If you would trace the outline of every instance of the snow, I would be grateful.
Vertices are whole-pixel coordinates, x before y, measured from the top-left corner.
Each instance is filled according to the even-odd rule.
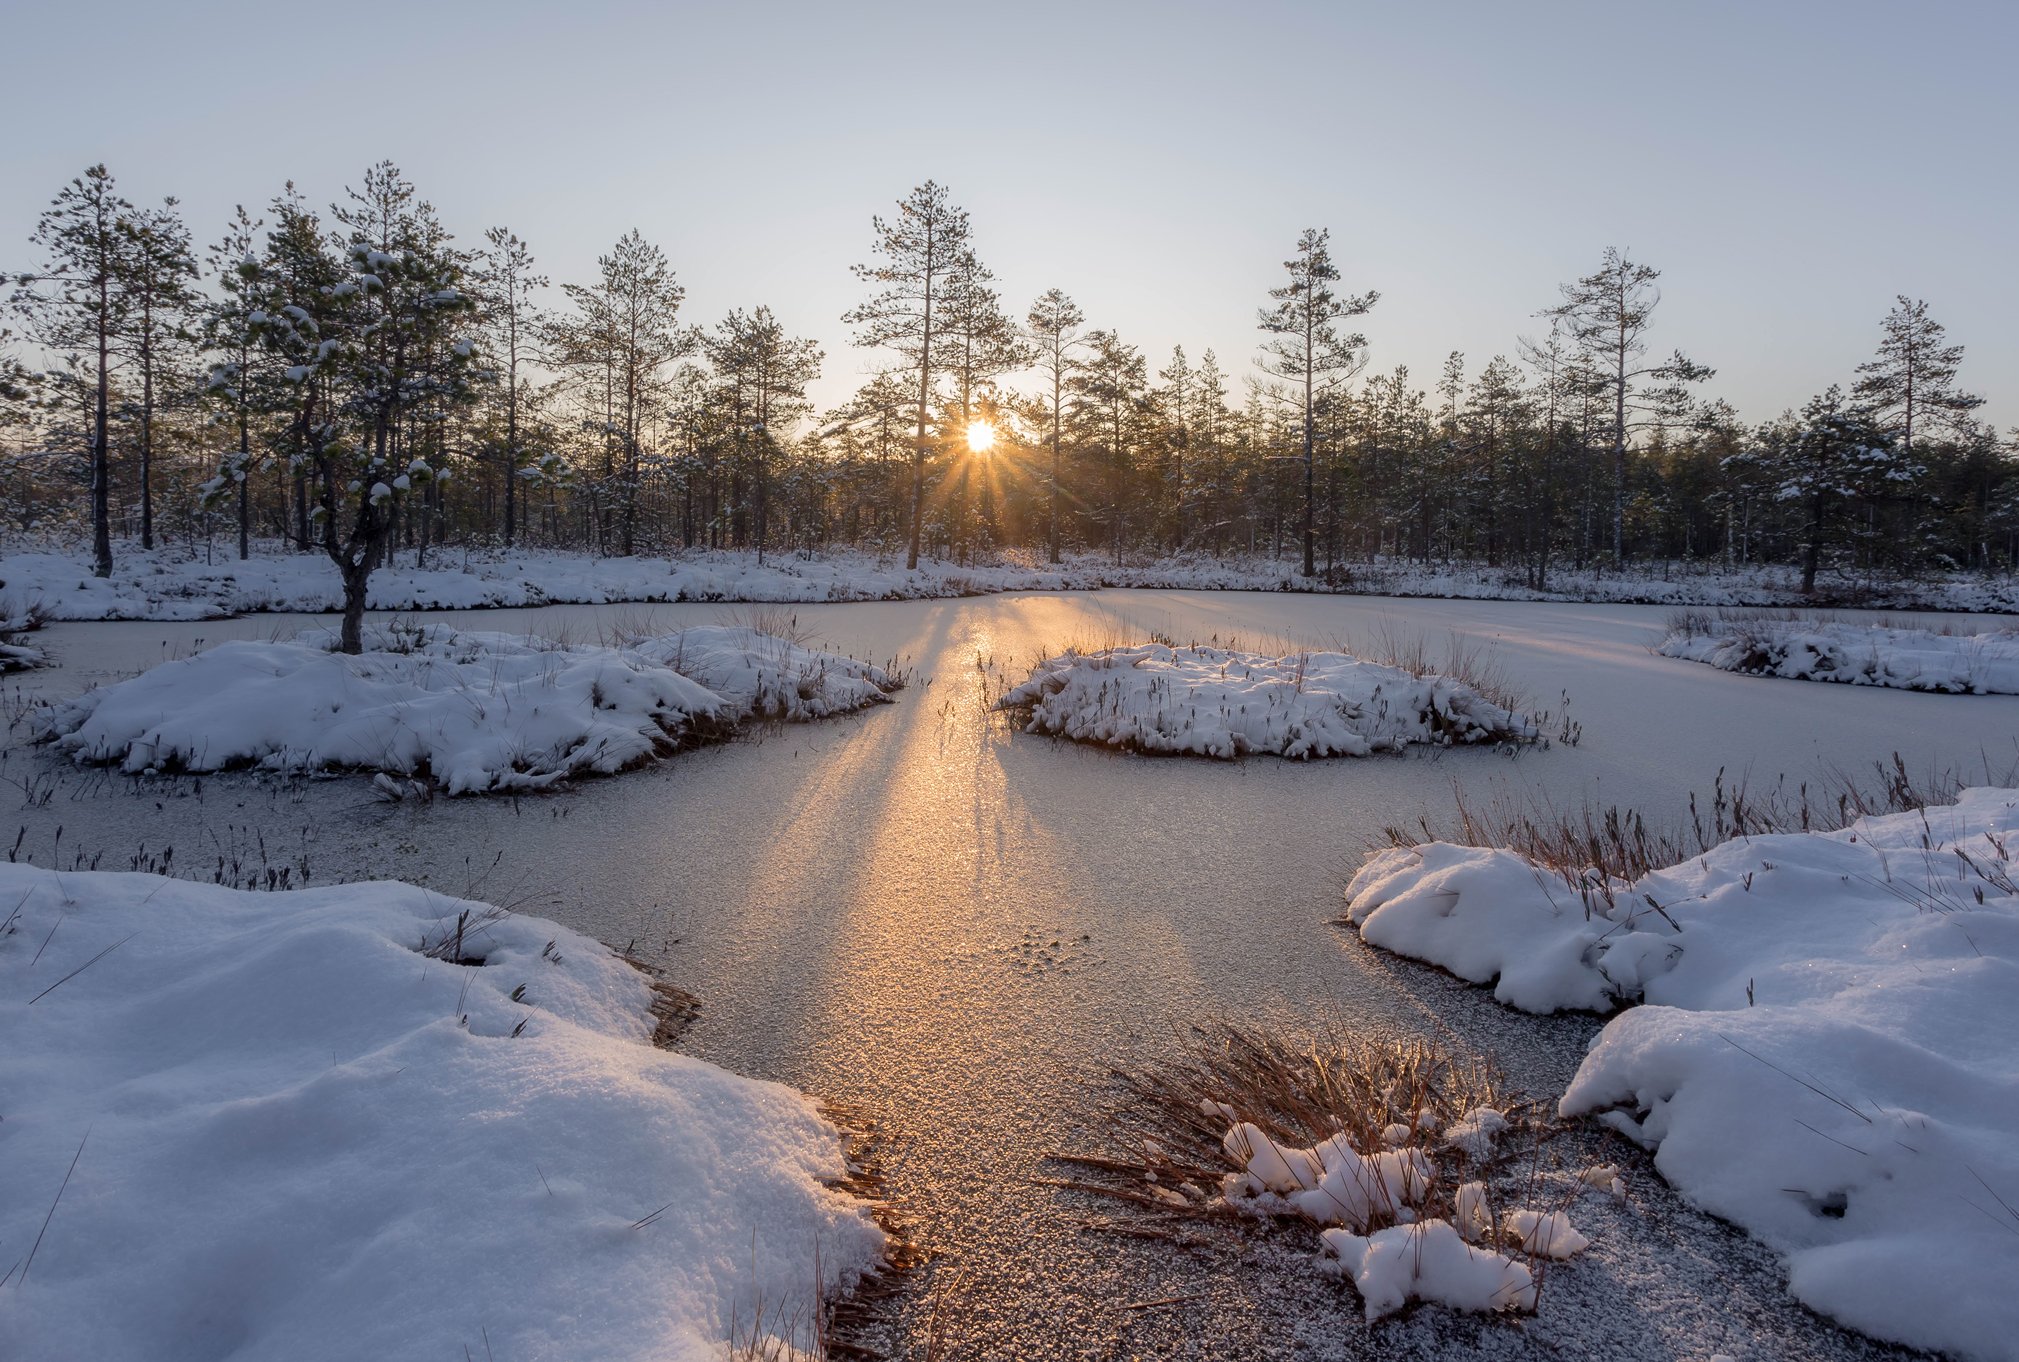
[[[1427,565],[1391,560],[1356,564],[1331,578],[1305,579],[1293,563],[1257,556],[1184,555],[1115,565],[1105,555],[1073,554],[1061,566],[1013,560],[966,565],[923,559],[918,570],[904,570],[901,556],[840,548],[815,556],[769,555],[761,565],[749,551],[691,551],[664,557],[607,558],[552,550],[434,549],[426,569],[406,562],[382,566],[369,581],[369,605],[380,610],[452,609],[625,602],[813,602],[954,597],[998,592],[1154,588],[1205,590],[1348,592],[1375,595],[1728,606],[1836,603],[1905,609],[2004,610],[2019,608],[2019,581],[1961,575],[1872,586],[1848,585],[1820,601],[1803,596],[1786,570],[1566,572],[1553,575],[1549,590],[1531,589],[1515,574],[1478,565]],[[94,578],[88,555],[77,552],[19,552],[0,557],[0,590],[18,591],[61,620],[196,619],[265,611],[320,612],[340,608],[342,595],[336,568],[322,552],[294,553],[269,542],[250,560],[238,562],[220,538],[213,563],[193,545],[148,552],[119,544],[112,578]]]
[[[700,626],[624,646],[570,645],[532,637],[396,624],[370,630],[365,653],[350,657],[334,651],[331,631],[314,629],[284,642],[231,641],[60,703],[36,716],[38,733],[82,762],[118,763],[127,771],[212,771],[250,765],[280,770],[359,769],[400,776],[430,775],[452,794],[536,790],[576,775],[616,773],[753,718],[807,721],[886,701],[900,682],[883,669],[742,627]]]
[[[0,1357],[185,1362],[226,1356],[319,1359],[426,1357],[720,1359],[733,1329],[748,1335],[755,1309],[810,1301],[816,1270],[843,1289],[876,1264],[884,1238],[857,1203],[822,1184],[846,1173],[840,1135],[800,1093],[652,1047],[646,979],[596,942],[557,925],[391,882],[259,895],[141,874],[64,873],[0,864],[0,1093],[0,1269],[7,1277]],[[452,931],[470,913],[462,966],[419,952]]]
[[[1418,1148],[1386,1149],[1362,1156],[1343,1132],[1306,1149],[1284,1146],[1252,1122],[1234,1121],[1222,1146],[1243,1171],[1227,1175],[1221,1188],[1228,1205],[1267,1214],[1285,1210],[1321,1226],[1321,1265],[1355,1282],[1369,1323],[1418,1300],[1470,1311],[1535,1310],[1538,1293],[1530,1267],[1493,1247],[1494,1226],[1484,1182],[1462,1183],[1453,1197],[1454,1222],[1424,1214],[1440,1171]],[[1590,1245],[1564,1212],[1521,1209],[1504,1215],[1500,1240],[1514,1252],[1534,1258],[1568,1259]],[[1490,1154],[1492,1137],[1507,1126],[1501,1113],[1482,1107],[1438,1134],[1430,1121],[1427,1132],[1478,1162]]]
[[[1447,1221],[1433,1220],[1418,1224],[1393,1226],[1366,1237],[1341,1229],[1327,1229],[1321,1236],[1327,1252],[1359,1291],[1369,1323],[1400,1309],[1411,1300],[1423,1300],[1470,1311],[1533,1310],[1537,1292],[1529,1268],[1495,1251],[1470,1244]]]
[[[22,636],[40,626],[41,620],[38,614],[26,604],[0,596],[0,673],[39,667],[48,660],[42,650],[25,642]]]
[[[1004,694],[997,707],[1014,712],[1029,710],[1027,730],[1149,753],[1178,753],[1228,759],[1259,753],[1295,758],[1358,756],[1417,743],[1478,743],[1533,737],[1528,720],[1488,701],[1467,685],[1438,675],[1422,676],[1332,651],[1275,656],[1205,645],[1177,646],[1157,643],[1071,652],[1037,663],[1029,679]]]
[[[1963,694],[2019,694],[2019,631],[2008,629],[1966,634],[1943,633],[1927,629],[1867,625],[1833,620],[1722,617],[1714,621],[1696,621],[1670,632],[1656,650],[1663,655],[1704,663],[1728,671],[1785,678]]]
[[[2019,1333],[2019,1155],[2019,1050],[2019,890],[2010,853],[2019,825],[2019,790],[1965,790],[1954,806],[1863,819],[1841,832],[1742,838],[1584,902],[1557,877],[1508,852],[1438,845],[1378,852],[1350,885],[1348,917],[1370,942],[1495,986],[1502,1002],[1535,1012],[1637,1003],[1606,1024],[1560,1101],[1565,1116],[1592,1115],[1655,1150],[1656,1168],[1695,1204],[1743,1227],[1787,1255],[1791,1292],[1807,1306],[1878,1338],[1980,1358],[2012,1358]]]

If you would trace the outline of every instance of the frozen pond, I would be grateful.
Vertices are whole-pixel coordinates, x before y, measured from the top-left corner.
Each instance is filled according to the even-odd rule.
[[[245,775],[144,783],[79,771],[16,743],[0,772],[20,784],[22,851],[43,865],[81,850],[115,870],[172,845],[181,868],[263,841],[276,862],[307,848],[315,881],[400,877],[542,913],[655,959],[703,1002],[685,1047],[734,1069],[798,1085],[878,1122],[893,1196],[909,1205],[937,1262],[914,1280],[906,1312],[945,1292],[960,1356],[1402,1356],[1475,1341],[1509,1355],[1750,1356],[1877,1353],[1786,1302],[1770,1257],[1674,1202],[1643,1161],[1631,1165],[1640,1232],[1605,1231],[1590,1256],[1551,1278],[1538,1319],[1514,1326],[1426,1311],[1367,1332],[1348,1290],[1317,1274],[1288,1234],[1195,1252],[1079,1228],[1110,1208],[1031,1180],[1059,1173],[1044,1155],[1095,1141],[1113,1067],[1169,1049],[1187,1021],[1323,1016],[1344,1027],[1437,1029],[1495,1055],[1532,1092],[1560,1089],[1595,1021],[1520,1017],[1430,971],[1377,955],[1330,926],[1345,880],[1383,825],[1448,815],[1454,781],[1476,796],[1515,786],[1571,803],[1591,794],[1666,819],[1719,772],[1801,781],[1891,758],[2003,772],[2018,755],[2019,697],[1955,697],[1743,677],[1652,655],[1663,608],[1110,590],[1103,593],[774,608],[835,649],[916,668],[898,703],[849,720],[787,729],[539,799],[377,803],[362,777],[288,784]],[[1582,743],[1508,756],[1472,750],[1301,764],[1133,758],[1009,732],[983,708],[983,662],[1022,663],[1067,644],[1236,637],[1245,647],[1348,644],[1381,631],[1488,643],[1517,692],[1582,724]],[[205,643],[291,631],[302,619],[264,616],[226,622],[60,624],[42,634],[58,665],[19,684],[56,693],[116,677]],[[573,607],[438,615],[462,626],[594,638],[605,629],[750,618],[752,606]]]

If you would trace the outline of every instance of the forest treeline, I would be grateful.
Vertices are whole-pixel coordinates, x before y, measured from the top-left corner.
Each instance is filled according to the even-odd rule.
[[[1921,302],[1902,295],[1875,331],[1873,358],[1828,391],[1761,423],[1699,394],[1712,369],[1658,344],[1659,270],[1616,250],[1539,302],[1529,335],[1481,363],[1454,352],[1435,375],[1369,371],[1365,319],[1379,315],[1379,293],[1345,289],[1324,230],[1304,231],[1259,309],[1253,366],[1206,352],[1150,357],[1058,287],[1014,305],[980,257],[968,215],[930,181],[869,224],[858,305],[842,318],[878,369],[843,406],[816,412],[806,396],[827,357],[759,302],[697,326],[671,261],[635,230],[599,258],[596,277],[551,289],[527,243],[502,227],[459,241],[396,166],[379,163],[335,205],[317,208],[290,185],[257,213],[242,207],[201,246],[174,199],[137,207],[100,165],[63,187],[42,216],[8,300],[14,329],[0,334],[0,516],[13,535],[88,533],[102,575],[118,542],[280,539],[333,558],[362,608],[363,578],[395,548],[532,544],[618,555],[710,546],[802,551],[837,544],[966,559],[1012,547],[1056,561],[1065,551],[1286,555],[1317,576],[1376,555],[1479,562],[1543,587],[1551,570],[1653,559],[1799,564],[1805,571],[2010,570],[2019,554],[2019,452],[1975,415],[1982,401],[1958,385],[1962,354]]]

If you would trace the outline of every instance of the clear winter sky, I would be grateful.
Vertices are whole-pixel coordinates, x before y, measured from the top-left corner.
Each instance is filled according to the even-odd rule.
[[[2019,180],[2013,173],[2019,118],[2019,2],[1508,3],[928,4],[433,3],[252,4],[14,0],[4,24],[12,130],[1,146],[0,267],[25,268],[34,215],[66,178],[103,159],[135,201],[179,195],[201,242],[213,241],[235,201],[261,206],[289,179],[325,202],[376,158],[395,159],[468,243],[494,223],[517,230],[555,281],[589,278],[598,252],[634,225],[666,250],[687,287],[690,321],[763,302],[829,351],[821,402],[840,401],[870,365],[837,318],[863,294],[847,267],[869,257],[871,217],[929,176],[952,186],[1015,314],[1052,284],[1162,364],[1174,342],[1247,372],[1256,312],[1301,227],[1329,225],[1347,286],[1384,295],[1365,325],[1377,369],[1405,362],[1425,387],[1451,348],[1477,367],[1536,327],[1531,315],[1615,243],[1665,271],[1656,339],[1720,370],[1712,389],[1756,421],[1852,375],[1897,292],[1922,297],[1968,352],[1963,378],[2002,426],[2019,420]]]

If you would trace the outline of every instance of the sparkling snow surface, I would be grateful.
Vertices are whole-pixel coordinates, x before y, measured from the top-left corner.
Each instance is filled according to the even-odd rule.
[[[594,941],[538,917],[486,920],[485,906],[390,882],[276,893],[238,892],[145,875],[71,874],[0,864],[0,1095],[0,1271],[11,1275],[0,1311],[0,1357],[178,1362],[229,1357],[299,1361],[480,1356],[718,1362],[735,1330],[750,1331],[757,1301],[807,1300],[816,1269],[843,1283],[876,1260],[884,1237],[858,1204],[821,1184],[844,1172],[841,1137],[801,1094],[653,1048],[645,978]],[[462,966],[421,954],[421,943],[440,943],[468,910]]]
[[[1105,1142],[1114,1071],[1172,1052],[1185,1021],[1221,1017],[1288,1028],[1315,1024],[1420,1034],[1493,1055],[1535,1096],[1562,1093],[1603,1019],[1510,1011],[1484,991],[1333,929],[1343,888],[1383,824],[1449,816],[1454,778],[1478,795],[1506,785],[1574,801],[1590,791],[1667,819],[1721,767],[1810,778],[1825,761],[1852,767],[1901,751],[1910,762],[2009,762],[2019,698],[1768,683],[1651,655],[1668,612],[1660,607],[1507,604],[1216,593],[1107,592],[797,608],[814,645],[917,668],[899,702],[831,723],[790,727],[548,798],[389,804],[363,798],[357,780],[295,782],[247,774],[153,781],[80,768],[45,748],[9,750],[0,800],[38,864],[84,855],[122,869],[143,843],[207,874],[220,855],[260,864],[246,827],[257,826],[275,863],[306,847],[317,880],[399,877],[525,908],[638,951],[703,1000],[682,1048],[741,1073],[783,1081],[878,1123],[890,1194],[919,1210],[922,1237],[941,1255],[908,1280],[896,1323],[916,1343],[940,1301],[956,1355],[1019,1358],[1606,1358],[1611,1362],[1900,1356],[1826,1322],[1792,1299],[1779,1253],[1684,1203],[1623,1135],[1588,1127],[1547,1147],[1571,1171],[1617,1163],[1626,1197],[1584,1196],[1571,1215],[1591,1247],[1547,1272],[1537,1313],[1518,1322],[1421,1306],[1367,1327],[1354,1289],[1314,1270],[1310,1235],[1252,1233],[1194,1251],[1083,1228],[1116,1206],[1034,1181],[1063,1171],[1046,1154]],[[1348,650],[1388,625],[1440,644],[1451,630],[1497,645],[1511,679],[1536,707],[1559,711],[1566,688],[1584,741],[1505,757],[1482,748],[1432,748],[1350,762],[1162,762],[1010,731],[987,707],[983,659],[1031,659],[1088,638],[1282,639]],[[53,624],[35,637],[54,665],[10,679],[6,688],[68,694],[192,649],[327,621],[266,617],[189,623]],[[720,607],[510,610],[445,617],[458,628],[589,638],[721,622]],[[33,1179],[38,1218],[62,1171]]]

